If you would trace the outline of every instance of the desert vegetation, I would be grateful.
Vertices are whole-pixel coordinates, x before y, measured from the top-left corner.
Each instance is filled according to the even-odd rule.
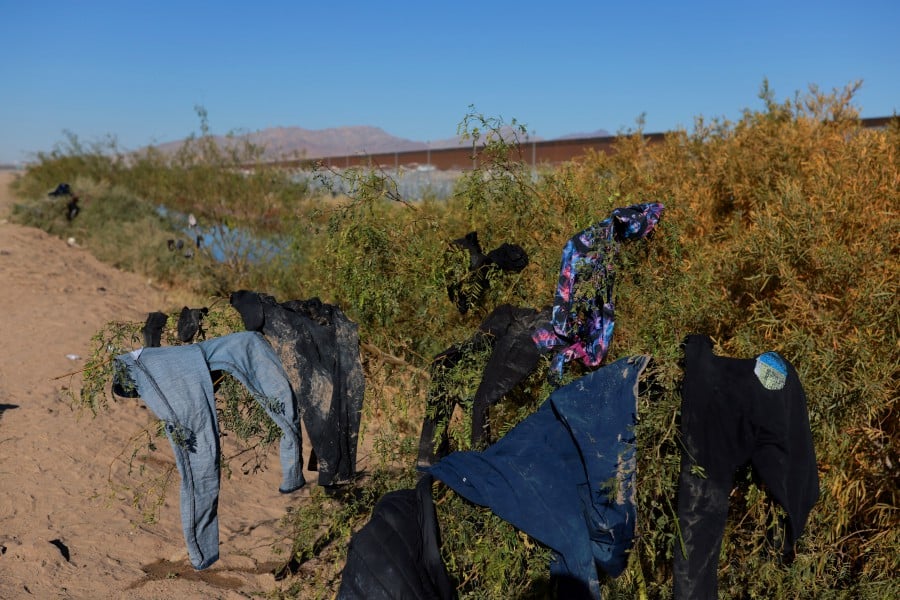
[[[359,325],[367,382],[362,434],[366,474],[354,492],[335,498],[316,489],[284,518],[294,544],[281,572],[286,584],[277,597],[328,598],[336,591],[350,533],[364,524],[375,501],[385,492],[414,485],[415,455],[432,357],[451,344],[468,338],[485,315],[501,302],[537,308],[552,303],[562,246],[573,233],[608,216],[612,208],[650,200],[666,204],[665,214],[652,240],[622,246],[617,272],[616,329],[608,361],[638,353],[654,357],[638,403],[638,537],[625,573],[603,583],[607,598],[668,598],[673,554],[679,543],[674,509],[680,456],[677,430],[680,341],[689,333],[709,333],[721,354],[747,358],[774,349],[793,363],[805,387],[822,489],[792,564],[782,565],[767,540],[779,513],[746,471],[736,477],[719,570],[720,590],[726,597],[875,598],[900,597],[900,331],[900,120],[882,129],[862,129],[853,100],[856,84],[826,94],[815,87],[782,102],[764,83],[757,109],[747,109],[737,121],[697,118],[692,131],[671,131],[662,143],[648,144],[640,129],[620,135],[613,154],[591,154],[576,162],[535,172],[518,161],[517,144],[506,122],[472,112],[461,121],[461,131],[488,148],[478,169],[461,175],[449,200],[402,197],[393,178],[374,170],[341,171],[342,196],[255,161],[259,154],[252,146],[225,152],[210,141],[205,112],[200,111],[201,132],[171,158],[151,151],[125,155],[109,144],[85,147],[72,135],[62,147],[41,156],[14,185],[21,199],[13,218],[85,245],[101,259],[187,291],[210,309],[206,336],[225,334],[240,327],[226,296],[237,288],[264,291],[281,300],[314,297],[339,305]],[[488,512],[437,486],[435,492],[446,564],[463,598],[544,597],[550,592],[547,565],[551,553]],[[527,250],[531,264],[516,275],[493,274],[480,307],[462,316],[448,299],[449,241],[476,229],[485,247],[516,242]],[[99,333],[76,404],[102,411],[109,401],[109,356],[140,345],[140,323],[112,323]],[[236,385],[219,388],[223,425],[249,449],[273,442],[273,431]],[[491,412],[497,436],[535,409],[549,392],[544,365]],[[190,258],[167,249],[167,240],[185,237],[187,213],[212,230],[247,232],[246,243],[226,244],[218,257],[205,245]],[[81,198],[82,211],[67,221],[64,204],[46,194],[65,180]],[[134,499],[152,516],[154,495],[147,471],[135,470]],[[478,382],[479,365],[474,364],[456,382],[471,396]],[[453,423],[453,447],[467,449],[466,418]],[[159,439],[151,432],[132,453],[136,462]]]

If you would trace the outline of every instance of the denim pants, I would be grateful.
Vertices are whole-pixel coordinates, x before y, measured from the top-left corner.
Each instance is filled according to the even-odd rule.
[[[482,452],[453,452],[426,470],[472,503],[490,508],[494,514],[554,550],[556,558],[549,569],[560,585],[559,597],[600,599],[601,591],[598,567],[613,578],[623,572],[634,537],[636,514],[633,485],[636,467],[634,426],[636,421],[638,381],[649,360],[648,356],[627,357],[592,372],[553,392],[539,409]]]
[[[310,470],[318,470],[318,484],[326,487],[347,484],[356,477],[356,456],[365,383],[360,356],[357,324],[349,320],[339,307],[321,302],[317,298],[277,303],[273,297],[255,292],[240,290],[231,295],[231,303],[241,315],[247,331],[260,331],[270,343],[281,360],[296,396],[297,404],[312,446]]]
[[[165,430],[173,449],[181,480],[180,508],[183,529],[191,563],[197,569],[207,568],[218,559],[218,523],[217,510],[220,474],[220,454],[215,400],[210,371],[219,370],[229,372],[245,386],[283,432],[280,445],[280,457],[283,479],[279,491],[287,493],[303,486],[300,432],[293,393],[279,358],[261,335],[254,332],[240,332],[185,346],[140,349],[117,357],[116,378],[131,382],[147,405],[165,424]]]

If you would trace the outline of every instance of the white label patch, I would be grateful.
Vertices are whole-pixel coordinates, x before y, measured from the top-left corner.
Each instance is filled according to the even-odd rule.
[[[761,383],[766,389],[773,390],[779,390],[783,388],[786,382],[787,374],[787,368],[783,359],[776,352],[767,352],[757,357],[754,372]]]

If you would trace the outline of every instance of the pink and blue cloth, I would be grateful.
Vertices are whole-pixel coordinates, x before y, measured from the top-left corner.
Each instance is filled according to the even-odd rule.
[[[563,248],[559,279],[549,326],[537,329],[531,337],[542,352],[554,351],[551,363],[551,375],[560,379],[565,363],[577,359],[590,368],[599,366],[606,357],[614,328],[614,308],[613,293],[615,269],[614,261],[622,241],[641,239],[648,236],[655,228],[665,208],[662,203],[644,203],[614,209],[609,217],[585,229],[571,238]]]

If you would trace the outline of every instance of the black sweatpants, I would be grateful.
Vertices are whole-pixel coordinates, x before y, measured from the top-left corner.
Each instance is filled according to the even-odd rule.
[[[490,356],[482,372],[482,378],[472,401],[472,447],[482,446],[489,438],[488,417],[489,409],[535,370],[540,361],[541,351],[532,340],[531,335],[537,325],[549,320],[549,308],[539,311],[505,304],[498,307],[481,323],[477,332],[468,340],[454,345],[437,355],[432,361],[431,370],[432,378],[426,401],[426,413],[420,438],[418,466],[429,466],[448,453],[449,447],[447,434],[442,435],[435,449],[434,436],[437,428],[447,424],[456,405],[463,405],[466,399],[459,397],[448,381],[454,369],[468,356],[490,350]]]
[[[717,598],[717,567],[734,474],[739,467],[749,463],[773,500],[783,507],[787,514],[783,551],[786,558],[792,558],[795,541],[803,531],[809,512],[819,496],[818,476],[804,390],[792,365],[772,351],[747,360],[713,355],[711,340],[707,336],[691,335],[684,342],[684,377],[682,387],[681,432],[684,444],[679,482],[677,513],[686,555],[676,541],[674,568],[674,598],[696,600]]]

